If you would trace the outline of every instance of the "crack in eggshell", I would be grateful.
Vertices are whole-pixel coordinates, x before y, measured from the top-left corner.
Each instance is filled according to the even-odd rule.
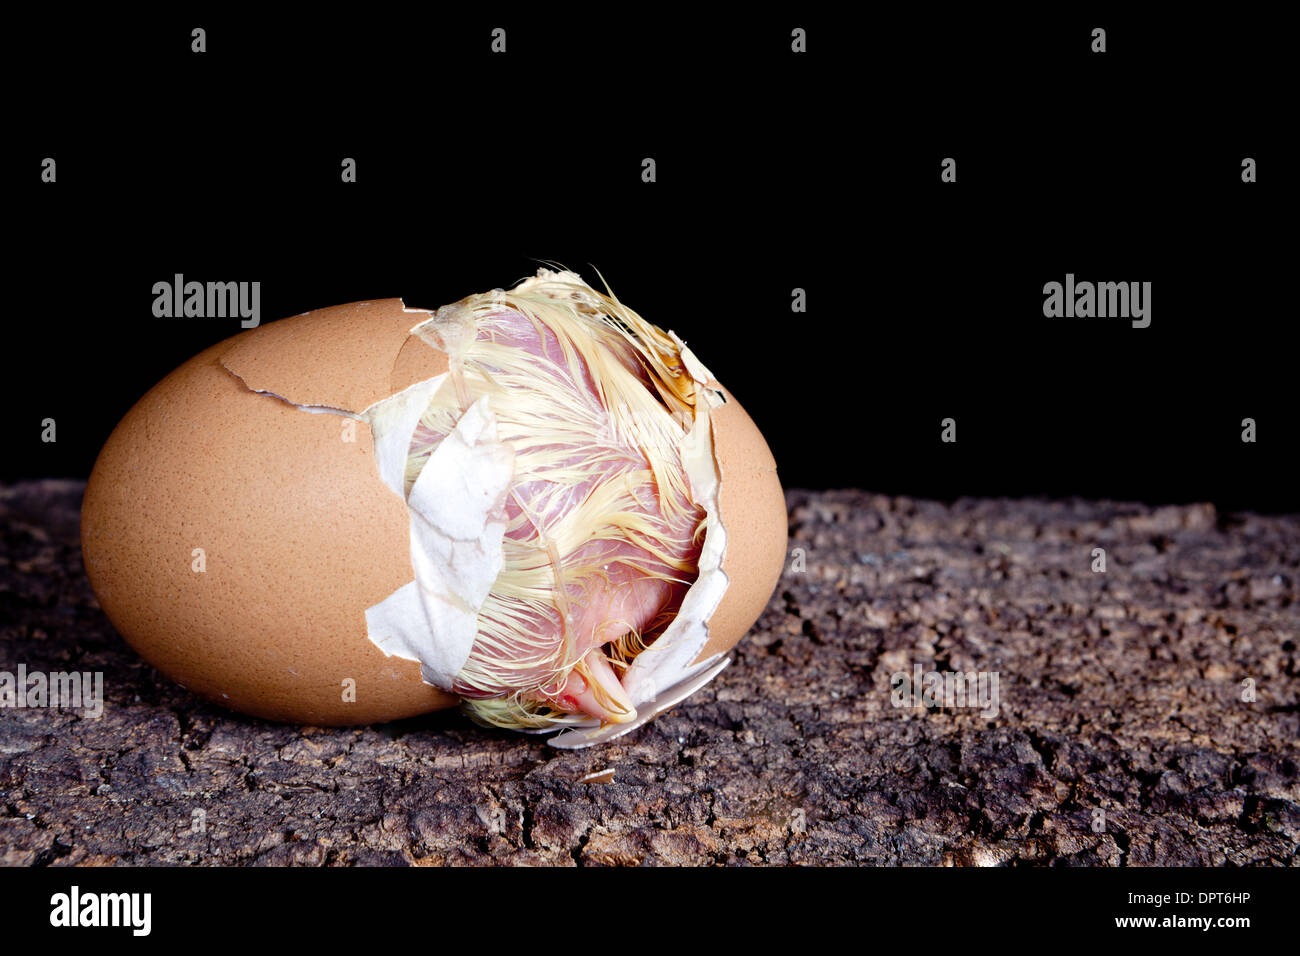
[[[299,321],[299,316],[268,323],[235,337],[220,358],[221,365],[255,391],[276,395],[296,405],[358,413],[393,395],[392,370],[411,334],[411,313],[398,298],[348,304],[312,313],[310,322]]]
[[[226,369],[252,391],[276,398],[304,412],[337,414],[364,422],[370,427],[378,476],[407,505],[409,521],[409,553],[414,579],[365,611],[367,638],[386,655],[420,663],[422,681],[449,692],[477,637],[477,615],[502,567],[502,543],[506,526],[504,503],[513,473],[513,452],[496,438],[496,425],[486,396],[468,410],[422,471],[408,495],[404,491],[404,473],[412,435],[432,397],[448,378],[447,372],[416,383],[358,413],[331,407],[298,403],[266,388],[251,388],[241,375]]]

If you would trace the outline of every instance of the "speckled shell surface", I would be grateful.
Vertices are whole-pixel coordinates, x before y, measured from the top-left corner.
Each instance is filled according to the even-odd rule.
[[[406,507],[377,475],[368,425],[339,415],[306,413],[281,399],[249,390],[249,383],[303,401],[336,407],[363,406],[390,394],[395,363],[418,316],[403,315],[398,299],[326,310],[283,320],[221,342],[181,366],[146,394],[118,425],[96,461],[82,507],[82,544],[87,573],[104,610],[127,641],[158,669],[203,697],[254,716],[318,724],[354,724],[390,720],[453,705],[456,699],[420,681],[418,664],[385,655],[368,640],[364,610],[412,580]],[[248,378],[241,380],[221,363],[231,354]],[[419,344],[435,363],[441,353]],[[202,549],[203,570],[197,570],[195,549]],[[345,425],[354,429],[354,441],[345,441]]]

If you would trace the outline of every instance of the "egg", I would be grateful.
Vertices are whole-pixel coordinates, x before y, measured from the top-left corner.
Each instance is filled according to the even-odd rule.
[[[394,720],[459,705],[477,722],[531,732],[562,731],[549,742],[561,747],[586,747],[636,729],[712,680],[764,608],[782,571],[787,537],[785,499],[767,443],[743,408],[684,343],[569,271],[540,270],[510,290],[494,289],[433,310],[407,308],[399,298],[355,303],[309,312],[242,332],[198,354],[149,390],[115,428],[93,467],[83,501],[81,537],[86,573],[105,613],[132,647],[159,671],[204,698],[258,718],[320,725],[351,725]]]

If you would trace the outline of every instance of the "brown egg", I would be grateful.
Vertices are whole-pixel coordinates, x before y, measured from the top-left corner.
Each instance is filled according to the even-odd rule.
[[[439,628],[442,610],[454,608],[474,620],[462,597],[437,598],[465,567],[490,576],[501,536],[489,501],[487,529],[471,540],[451,537],[455,557],[439,558],[408,482],[405,501],[401,484],[413,424],[429,399],[459,386],[454,336],[472,304],[481,311],[531,301],[569,308],[590,289],[573,274],[542,271],[509,294],[499,290],[434,311],[406,309],[398,299],[348,304],[295,316],[238,334],[196,355],[148,392],[128,413],[109,438],[90,476],[82,509],[82,544],[87,574],[104,610],[128,642],[156,668],[195,693],[238,711],[270,719],[325,725],[361,724],[407,717],[455,705],[452,677],[465,652]],[[698,397],[691,440],[708,441],[690,459],[692,489],[715,481],[697,580],[687,591],[676,620],[632,661],[623,678],[635,700],[637,719],[615,724],[572,715],[558,746],[584,746],[633,729],[712,678],[764,608],[782,571],[787,515],[774,461],[761,435],[737,401],[684,349]],[[477,408],[486,422],[467,453],[474,468],[454,493],[474,499],[479,475],[508,473],[510,450],[495,439],[489,401],[465,411],[455,434],[468,433]],[[427,464],[430,486],[447,477],[448,457]],[[457,522],[463,510],[459,498],[445,520]],[[466,540],[488,558],[466,557]],[[405,638],[384,629],[396,621]]]

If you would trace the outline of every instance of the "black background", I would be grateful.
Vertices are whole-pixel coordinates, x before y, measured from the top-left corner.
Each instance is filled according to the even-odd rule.
[[[39,21],[7,22],[6,186],[7,292],[0,365],[5,426],[0,479],[86,475],[114,424],[153,383],[199,350],[238,331],[238,320],[161,320],[151,316],[152,286],[178,272],[198,281],[261,281],[263,321],[349,301],[399,295],[427,308],[514,281],[548,258],[608,279],[620,298],[654,322],[678,331],[742,401],[769,438],[787,487],[854,487],[909,496],[1081,495],[1294,511],[1294,307],[1288,296],[1294,212],[1280,140],[1295,114],[1282,80],[1288,33],[1254,7],[1142,23],[1098,5],[1067,14],[953,13],[928,5],[907,15],[804,4],[725,14],[632,5],[624,12],[458,12],[434,5],[418,18],[302,10],[282,20],[194,11],[146,19],[55,10]],[[653,912],[663,944],[761,949],[776,921],[864,944],[1078,939],[1110,932],[1115,915],[1164,913],[1126,903],[1129,892],[1252,889],[1252,904],[1214,910],[1250,914],[1261,929],[1286,913],[1280,872],[1109,872],[958,874],[912,870],[894,873],[763,872],[734,891],[770,901],[766,914],[732,901],[701,873],[674,873],[668,888],[648,874],[548,874],[548,884],[594,900],[634,900],[630,914]],[[216,872],[49,870],[12,872],[0,903],[8,931],[46,928],[51,891],[151,889],[157,941],[261,937],[388,945],[394,935],[536,943],[537,921],[513,916],[538,890],[527,872],[435,873],[415,892],[402,876],[348,871],[277,875]],[[1043,319],[1041,286],[1070,272],[1083,279],[1154,282],[1152,327]],[[634,901],[704,900],[700,921]],[[809,54],[788,53],[791,26],[809,30]],[[508,29],[508,55],[487,52],[491,27]],[[791,288],[808,290],[809,314],[789,314]],[[188,52],[193,25],[208,28],[208,53]],[[1241,157],[1257,158],[1261,182],[1241,184]],[[1106,26],[1110,51],[1091,55],[1089,31]],[[359,183],[339,182],[341,157],[358,159]],[[942,157],[958,158],[958,183],[938,182]],[[1259,421],[1259,443],[1239,442],[1241,418]],[[958,419],[958,444],[938,441],[944,416]],[[38,181],[43,157],[57,158],[58,184]],[[133,940],[126,931],[78,930],[81,938]],[[659,182],[640,183],[642,157],[657,159]],[[58,443],[39,441],[43,418],[58,420]]]
[[[425,309],[516,281],[555,259],[598,283],[597,268],[622,300],[654,323],[677,331],[744,404],[769,439],[786,487],[850,487],[921,497],[1071,495],[1165,502],[1210,500],[1225,508],[1295,511],[1295,311],[1288,295],[1294,210],[1280,138],[1294,121],[1282,81],[1284,32],[1257,12],[1142,22],[1097,7],[1065,15],[836,13],[796,7],[738,14],[636,7],[594,15],[556,11],[456,13],[437,6],[417,17],[301,14],[280,21],[196,12],[139,22],[47,19],[11,36],[20,76],[13,94],[7,222],[11,243],[3,375],[8,437],[0,479],[86,475],[114,424],[151,385],[202,348],[239,331],[238,319],[155,319],[151,310],[155,281],[261,281],[263,322],[342,302],[396,296]],[[1091,281],[1152,281],[1152,326],[1133,330],[1125,320],[1046,320],[1041,287],[1070,273]],[[809,30],[808,54],[789,53],[791,27]],[[508,54],[488,52],[492,27],[507,28]],[[1090,53],[1092,26],[1108,28],[1108,53]],[[190,53],[192,26],[206,26],[208,53]],[[1241,183],[1242,157],[1257,159],[1260,183]],[[939,162],[957,158],[958,183],[940,183]],[[58,183],[40,183],[42,157],[57,159]],[[790,313],[792,288],[807,289],[808,314]],[[358,183],[340,182],[342,157],[358,160]],[[1258,443],[1240,442],[1242,418],[1258,421]],[[958,443],[940,442],[940,421],[956,418]],[[641,183],[641,159],[656,159],[658,183]],[[40,441],[44,418],[57,420],[58,443]]]

